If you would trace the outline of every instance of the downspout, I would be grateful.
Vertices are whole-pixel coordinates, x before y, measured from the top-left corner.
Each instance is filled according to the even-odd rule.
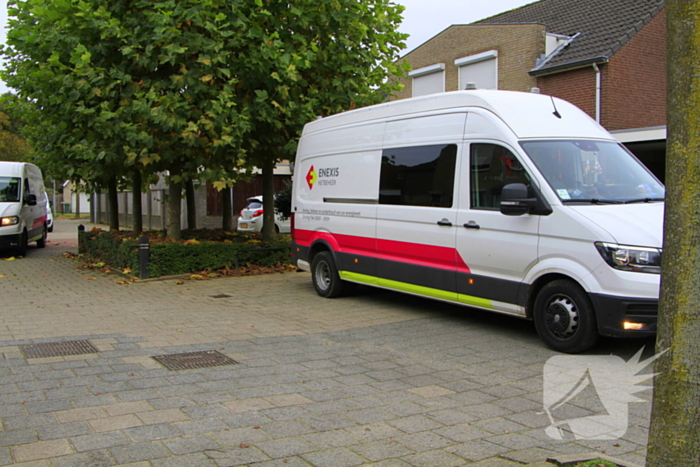
[[[595,94],[595,118],[596,122],[600,124],[601,118],[601,72],[597,64],[593,62],[593,68],[596,74],[596,78],[595,83],[596,81]]]

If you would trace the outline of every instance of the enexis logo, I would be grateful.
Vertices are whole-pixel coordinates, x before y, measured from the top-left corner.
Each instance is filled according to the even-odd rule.
[[[318,177],[313,165],[312,165],[309,170],[306,176],[306,180],[310,189],[313,189],[313,187],[317,181]]]

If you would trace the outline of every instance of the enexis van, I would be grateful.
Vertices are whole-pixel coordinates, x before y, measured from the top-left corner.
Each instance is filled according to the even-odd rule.
[[[626,337],[652,335],[656,332],[665,188],[632,154],[586,114],[571,103],[545,95],[504,91],[473,90],[437,94],[376,105],[320,119],[305,125],[296,156],[292,203],[293,221],[292,253],[298,268],[310,271],[315,288],[324,297],[340,296],[347,283],[360,283],[531,319],[545,344],[562,352],[580,352],[593,346],[599,335]]]
[[[47,222],[48,204],[41,171],[38,167],[32,164],[19,162],[0,162],[0,250],[13,250],[17,255],[25,256],[28,242],[36,242],[38,248],[45,248],[48,231]]]

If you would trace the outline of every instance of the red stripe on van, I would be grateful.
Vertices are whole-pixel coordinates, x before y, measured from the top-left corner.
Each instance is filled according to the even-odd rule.
[[[455,248],[444,247],[383,239],[379,239],[323,232],[295,229],[295,240],[299,245],[308,247],[318,240],[324,240],[331,246],[334,251],[350,254],[354,254],[422,266],[443,269],[455,269],[459,272],[470,274],[470,270]]]
[[[35,218],[33,223],[32,228],[37,228],[45,224],[47,217],[46,215],[41,217]]]

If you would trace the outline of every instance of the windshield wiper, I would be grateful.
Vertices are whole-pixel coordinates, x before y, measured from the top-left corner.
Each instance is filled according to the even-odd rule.
[[[648,198],[643,198],[627,200],[622,204],[643,203],[655,202],[660,201],[665,201],[665,198],[652,198],[646,197]]]
[[[587,198],[583,199],[569,199],[561,201],[566,204],[574,203],[597,204],[619,204],[622,202],[618,200],[604,199]]]

